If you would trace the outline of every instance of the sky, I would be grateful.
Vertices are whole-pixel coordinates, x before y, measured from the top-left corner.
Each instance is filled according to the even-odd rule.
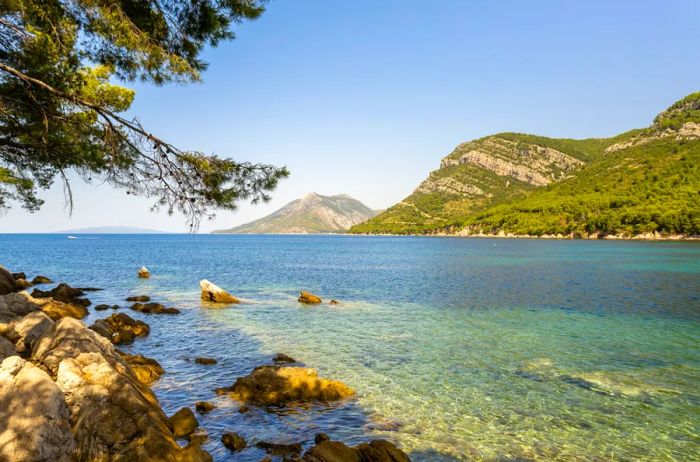
[[[261,217],[310,192],[329,195],[347,193],[375,209],[386,208],[406,197],[458,143],[504,131],[573,138],[602,137],[649,125],[656,114],[685,95],[700,90],[700,2],[696,0],[657,0],[577,1],[359,0],[350,2],[319,0],[271,0],[261,19],[235,26],[237,38],[203,53],[209,67],[198,84],[160,86],[128,83],[137,93],[130,112],[151,132],[184,150],[197,150],[245,161],[287,165],[292,175],[281,183],[269,204],[255,205],[241,203],[237,212],[219,212],[215,221],[202,223],[200,233],[235,226]],[[149,199],[135,198],[102,183],[87,185],[73,178],[75,209],[69,216],[60,182],[40,195],[46,202],[41,211],[31,214],[16,206],[0,215],[0,232],[48,232],[92,226],[132,226],[187,233],[184,217],[151,212]]]

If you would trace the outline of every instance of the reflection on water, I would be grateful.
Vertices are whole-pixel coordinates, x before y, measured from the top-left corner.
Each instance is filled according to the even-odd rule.
[[[323,431],[352,445],[379,436],[399,443],[416,460],[697,460],[700,397],[700,245],[677,243],[581,242],[415,238],[224,236],[98,236],[90,240],[70,240],[56,236],[0,236],[0,261],[14,269],[107,290],[89,295],[94,303],[118,302],[127,296],[144,293],[184,311],[179,317],[128,313],[151,324],[151,334],[130,348],[159,360],[167,372],[153,387],[168,414],[202,399],[218,406],[211,413],[197,417],[212,439],[207,446],[217,460],[259,460],[265,455],[255,447],[233,456],[217,442],[224,431],[238,431],[252,443],[259,440],[310,445],[316,432]],[[358,392],[357,400],[305,409],[264,409],[251,406],[246,413],[227,396],[216,396],[213,389],[230,384],[279,351],[290,355],[330,378],[343,380]],[[206,277],[248,303],[225,309],[201,308],[197,282]],[[296,292],[302,288],[342,302],[337,306],[304,307],[296,302]],[[154,276],[147,281],[135,278],[135,269],[146,264]],[[220,363],[202,367],[191,360],[196,356],[215,357]]]

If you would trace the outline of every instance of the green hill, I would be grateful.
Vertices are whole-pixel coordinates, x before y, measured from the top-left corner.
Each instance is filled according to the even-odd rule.
[[[507,233],[522,235],[557,235],[624,234],[628,236],[652,232],[667,234],[700,234],[700,93],[695,93],[678,102],[656,117],[652,126],[605,139],[555,139],[524,134],[504,133],[462,144],[442,160],[440,168],[434,172],[408,197],[376,217],[351,228],[351,233],[384,233],[407,234],[436,233],[484,234]]]

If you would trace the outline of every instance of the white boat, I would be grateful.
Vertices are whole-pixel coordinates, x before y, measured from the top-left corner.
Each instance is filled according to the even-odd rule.
[[[70,235],[66,237],[69,239],[77,239],[77,237]]]

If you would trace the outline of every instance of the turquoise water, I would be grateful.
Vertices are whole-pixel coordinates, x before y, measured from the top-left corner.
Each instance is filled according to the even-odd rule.
[[[129,348],[160,360],[167,373],[153,387],[167,413],[204,398],[220,406],[199,420],[212,439],[207,446],[217,461],[262,459],[263,453],[254,448],[233,456],[218,443],[222,431],[238,431],[250,441],[310,442],[319,430],[352,444],[378,437],[390,439],[409,452],[413,460],[649,460],[700,461],[700,245],[692,243],[608,242],[325,236],[82,236],[75,240],[49,235],[0,235],[0,262],[15,270],[44,275],[79,286],[98,286],[106,290],[90,294],[94,304],[118,302],[129,295],[146,294],[184,310],[181,316],[145,315],[127,310],[128,314],[151,324],[151,335]],[[213,388],[228,385],[278,352],[289,354],[328,377],[345,381],[358,392],[356,400],[300,409],[254,409],[242,415],[231,398],[214,396]],[[246,301],[238,307],[208,310],[199,303],[198,280],[208,278]],[[303,307],[295,301],[301,288],[343,302],[337,306]],[[212,368],[191,363],[194,356],[214,356],[220,363]],[[150,280],[137,280],[135,270],[145,264],[154,274]],[[87,321],[110,314],[96,312]]]

